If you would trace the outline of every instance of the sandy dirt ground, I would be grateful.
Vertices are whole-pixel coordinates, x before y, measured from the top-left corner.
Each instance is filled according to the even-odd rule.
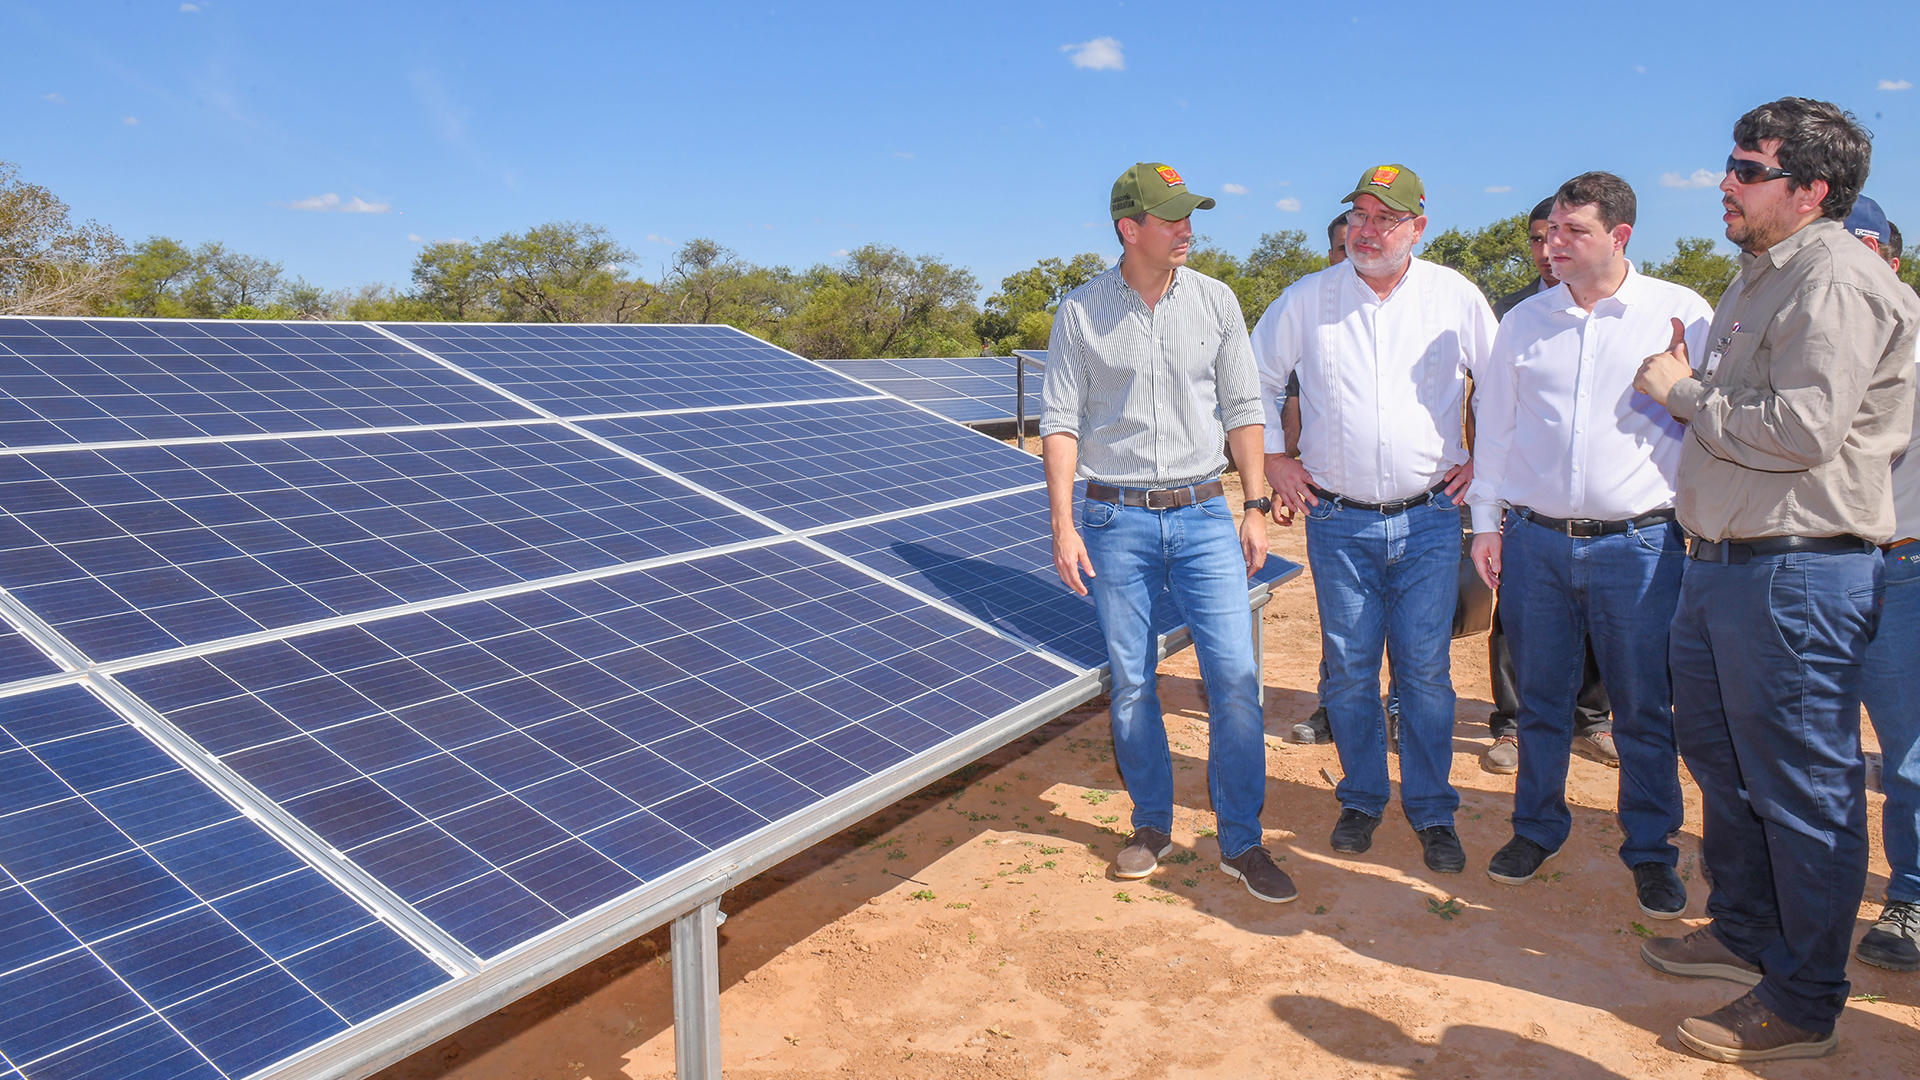
[[[1489,691],[1485,636],[1455,642],[1452,671],[1459,696],[1452,777],[1464,800],[1458,823],[1470,864],[1463,875],[1431,874],[1397,805],[1364,856],[1334,856],[1326,839],[1339,811],[1321,769],[1339,769],[1334,747],[1290,744],[1285,733],[1312,710],[1319,645],[1310,574],[1284,585],[1265,615],[1267,762],[1266,844],[1301,888],[1297,903],[1268,906],[1219,871],[1205,779],[1208,710],[1191,651],[1162,665],[1161,689],[1176,766],[1175,853],[1146,881],[1117,882],[1109,867],[1128,830],[1130,803],[1113,764],[1104,698],[1085,706],[732,891],[723,902],[720,1005],[726,1074],[767,1080],[845,1078],[1516,1077],[1912,1077],[1920,1074],[1920,978],[1852,964],[1853,992],[1834,1056],[1748,1070],[1691,1057],[1673,1035],[1680,1018],[1713,1010],[1744,992],[1733,983],[1661,976],[1637,957],[1642,937],[1702,926],[1698,789],[1690,783],[1680,870],[1694,896],[1685,922],[1657,923],[1637,911],[1612,812],[1618,773],[1583,757],[1571,762],[1574,835],[1548,874],[1521,888],[1492,883],[1483,868],[1507,836],[1514,780],[1482,769]],[[604,1080],[672,1077],[674,1062],[667,937],[663,928],[386,1070],[381,1080]],[[1872,870],[1855,938],[1869,926],[1888,873],[1878,834],[1881,797],[1871,794]],[[1274,551],[1305,565],[1303,530],[1274,528]]]

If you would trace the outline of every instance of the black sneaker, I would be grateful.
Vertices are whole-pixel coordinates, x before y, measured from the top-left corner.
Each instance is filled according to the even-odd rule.
[[[1465,868],[1466,860],[1463,848],[1452,826],[1438,825],[1416,831],[1422,843],[1425,864],[1429,869],[1439,873],[1459,873]]]
[[[1370,849],[1372,836],[1382,819],[1350,807],[1344,807],[1331,836],[1331,847],[1336,852],[1358,854]]]
[[[1223,858],[1220,863],[1221,870],[1228,876],[1243,881],[1248,891],[1256,898],[1269,903],[1282,904],[1296,900],[1299,894],[1289,875],[1279,869],[1264,847],[1257,845],[1232,858]]]
[[[1908,972],[1920,970],[1920,903],[1892,901],[1886,904],[1878,921],[1866,934],[1856,948],[1856,957],[1865,962],[1891,971]]]
[[[1400,744],[1398,736],[1401,717],[1399,711],[1387,711],[1386,716],[1386,733],[1389,750],[1397,755],[1400,751]]]
[[[1677,919],[1684,914],[1688,900],[1686,889],[1672,867],[1660,862],[1648,861],[1636,865],[1632,868],[1640,910],[1651,918],[1666,920]]]
[[[1292,726],[1291,735],[1295,743],[1308,744],[1326,744],[1332,741],[1330,723],[1325,706],[1321,704],[1307,720]]]
[[[1495,881],[1512,885],[1523,885],[1532,879],[1546,861],[1558,854],[1558,849],[1550,850],[1523,836],[1516,835],[1489,860],[1488,875]]]

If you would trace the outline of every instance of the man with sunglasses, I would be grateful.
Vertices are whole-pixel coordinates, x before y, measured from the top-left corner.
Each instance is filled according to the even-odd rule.
[[[1393,163],[1367,169],[1343,202],[1350,202],[1345,262],[1297,281],[1267,309],[1251,337],[1265,392],[1267,473],[1281,521],[1304,514],[1328,675],[1324,700],[1345,776],[1335,791],[1343,809],[1330,839],[1335,852],[1366,852],[1390,798],[1386,722],[1378,690],[1383,650],[1391,649],[1400,698],[1399,750],[1403,808],[1422,845],[1424,862],[1434,872],[1459,873],[1467,861],[1453,824],[1459,798],[1450,781],[1455,698],[1450,679],[1450,643],[1461,539],[1457,496],[1472,479],[1461,423],[1466,373],[1488,357],[1495,323],[1485,298],[1469,280],[1449,268],[1411,256],[1426,227],[1423,183],[1411,169]],[[1296,370],[1302,385],[1300,459],[1285,456],[1274,398]]]
[[[1686,425],[1674,506],[1692,539],[1669,644],[1676,742],[1702,792],[1710,924],[1680,939],[1654,938],[1641,948],[1646,963],[1671,975],[1727,979],[1753,988],[1726,1008],[1682,1021],[1677,1036],[1688,1049],[1717,1061],[1750,1062],[1825,1055],[1838,1044],[1834,1026],[1851,990],[1844,970],[1867,871],[1866,809],[1860,727],[1863,660],[1880,618],[1884,544],[1896,535],[1890,463],[1907,445],[1913,414],[1915,343],[1920,304],[1842,224],[1868,176],[1871,144],[1851,115],[1828,103],[1786,97],[1753,110],[1739,119],[1721,189],[1727,238],[1742,249],[1740,272],[1717,306],[1699,371],[1677,325],[1668,351],[1647,358],[1634,384]]]

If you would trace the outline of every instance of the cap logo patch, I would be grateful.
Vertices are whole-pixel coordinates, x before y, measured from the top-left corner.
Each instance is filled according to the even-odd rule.
[[[1170,186],[1182,185],[1183,181],[1179,174],[1169,166],[1157,166],[1156,171],[1163,181]]]
[[[1392,166],[1382,166],[1375,170],[1368,182],[1371,185],[1386,187],[1390,187],[1398,177],[1400,170]]]

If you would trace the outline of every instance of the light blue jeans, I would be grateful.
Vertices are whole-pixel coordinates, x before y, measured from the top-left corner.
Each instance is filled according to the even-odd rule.
[[[1132,827],[1171,831],[1173,782],[1170,752],[1156,685],[1157,644],[1152,617],[1156,599],[1170,589],[1192,635],[1209,702],[1209,786],[1223,856],[1231,858],[1261,843],[1260,819],[1266,787],[1264,733],[1245,564],[1232,514],[1222,497],[1189,507],[1157,510],[1084,500],[1079,525],[1096,576],[1087,580],[1108,650],[1112,673],[1111,718],[1117,764],[1134,804]]]
[[[1321,500],[1307,514],[1308,557],[1314,580],[1329,678],[1323,700],[1345,776],[1335,791],[1342,806],[1380,817],[1390,797],[1385,717],[1380,698],[1379,674],[1384,651],[1391,649],[1400,701],[1399,741],[1403,807],[1414,829],[1453,824],[1460,797],[1449,781],[1456,697],[1450,681],[1450,641],[1462,540],[1458,504],[1438,491],[1416,506],[1392,516]]]
[[[1885,590],[1877,634],[1866,651],[1862,695],[1883,752],[1883,788],[1886,796],[1882,818],[1883,840],[1890,868],[1886,897],[1889,901],[1920,902],[1920,542],[1893,549],[1885,554]]]

